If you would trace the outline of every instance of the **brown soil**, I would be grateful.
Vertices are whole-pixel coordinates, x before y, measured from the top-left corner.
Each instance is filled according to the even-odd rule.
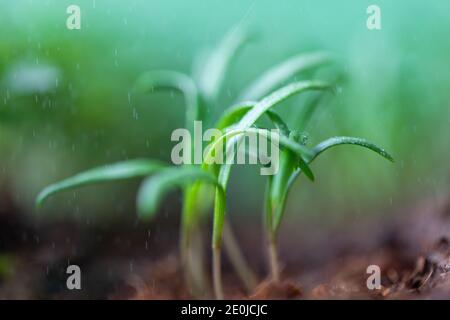
[[[448,196],[438,200],[428,200],[409,209],[395,219],[374,219],[363,222],[342,224],[338,227],[293,229],[293,224],[287,224],[280,239],[280,259],[283,263],[283,281],[276,283],[263,279],[266,273],[265,258],[261,248],[261,233],[238,232],[249,227],[244,222],[236,230],[245,253],[252,252],[251,265],[258,273],[261,283],[252,293],[245,293],[224,256],[224,284],[227,298],[238,299],[415,299],[450,298],[450,201]],[[187,299],[192,298],[184,283],[177,252],[177,238],[169,235],[177,234],[177,224],[163,218],[151,230],[139,224],[116,226],[100,229],[94,226],[87,227],[65,222],[54,222],[45,224],[23,220],[11,203],[4,199],[0,208],[0,299],[39,299]],[[82,270],[82,290],[68,291],[65,286],[67,264],[78,264]],[[378,265],[381,270],[381,289],[369,290],[366,285],[367,275],[366,268],[370,265]]]

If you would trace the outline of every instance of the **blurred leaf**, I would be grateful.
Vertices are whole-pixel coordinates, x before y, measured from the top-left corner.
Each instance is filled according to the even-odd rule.
[[[315,52],[313,53],[300,54],[290,58],[268,70],[249,86],[240,96],[239,100],[257,100],[283,84],[295,75],[305,70],[323,65],[331,61],[331,55],[324,52]]]
[[[219,93],[224,79],[229,68],[229,64],[238,51],[248,39],[248,35],[245,29],[240,24],[232,29],[225,36],[217,46],[217,47],[208,54],[205,61],[201,61],[201,67],[198,78],[198,83],[200,90],[206,99],[213,100],[217,98],[218,93]]]
[[[267,111],[288,98],[293,95],[312,90],[326,90],[331,88],[331,85],[325,82],[316,80],[307,80],[292,83],[285,86],[275,91],[269,95],[265,97],[260,101],[248,112],[244,115],[236,127],[237,129],[241,129],[247,128],[254,124],[259,117]]]
[[[48,186],[39,193],[36,199],[36,206],[41,206],[48,197],[56,193],[86,185],[108,182],[146,176],[158,171],[166,167],[163,163],[155,160],[137,159],[135,160],[125,161],[92,169],[75,175],[69,178]]]
[[[222,130],[226,128],[231,126],[240,120],[257,102],[252,102],[250,101],[237,104],[227,109],[223,112],[221,117],[215,126],[218,130]],[[273,111],[269,110],[266,113],[269,118],[274,125],[285,135],[289,135],[289,130],[286,124],[278,114]]]
[[[198,95],[197,88],[193,80],[188,75],[174,71],[161,70],[157,71],[150,71],[143,74],[138,80],[135,87],[136,91],[147,92],[152,92],[156,89],[161,88],[175,89],[181,92],[184,96],[186,103],[186,114],[185,116],[186,128],[192,128],[194,121],[199,119],[200,115],[200,105],[198,99]]]
[[[26,62],[20,62],[10,67],[3,80],[3,83],[12,94],[24,95],[28,95],[40,93],[45,93],[56,89],[60,81],[61,83],[61,71],[55,66],[43,63],[38,65],[34,63]]]
[[[160,202],[167,193],[171,190],[178,187],[182,187],[200,180],[207,183],[215,185],[220,190],[222,189],[214,175],[197,167],[188,167],[185,166],[181,167],[168,168],[157,174],[148,178],[142,183],[137,198],[137,204],[138,212],[141,217],[150,217],[154,215]]]
[[[258,103],[250,100],[245,102],[241,102],[228,108],[224,110],[220,117],[215,126],[218,130],[222,130],[226,128],[231,126],[237,122],[252,108]]]

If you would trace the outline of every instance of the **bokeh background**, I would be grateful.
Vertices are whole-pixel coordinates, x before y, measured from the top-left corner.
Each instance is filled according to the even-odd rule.
[[[0,5],[0,192],[11,198],[21,215],[35,218],[34,199],[39,190],[48,184],[94,166],[137,157],[148,157],[170,161],[170,133],[183,125],[183,98],[175,92],[137,94],[132,90],[136,80],[143,72],[153,69],[173,69],[190,73],[193,62],[203,48],[214,46],[232,26],[243,22],[257,37],[247,45],[231,65],[221,97],[220,108],[228,107],[240,91],[267,68],[297,53],[315,50],[328,50],[338,57],[334,66],[312,75],[316,78],[338,72],[340,81],[337,93],[326,100],[306,130],[312,144],[332,135],[352,135],[366,138],[384,147],[395,156],[396,162],[392,164],[369,152],[350,147],[332,150],[313,164],[317,182],[299,178],[288,202],[286,214],[324,221],[341,221],[346,218],[378,214],[389,215],[422,199],[436,197],[448,188],[450,180],[449,144],[450,128],[450,2],[445,0],[353,1],[296,0],[290,1],[215,1],[1,0]],[[51,219],[56,216],[70,217],[83,223],[112,223],[135,220],[135,194],[139,180],[85,188],[67,192],[51,199],[40,212],[41,219]],[[229,204],[232,215],[260,216],[264,184],[256,168],[238,167],[232,177]],[[299,115],[297,108],[309,98],[294,97],[277,109],[293,127]],[[371,4],[380,5],[382,12],[382,30],[372,32],[366,28],[366,8]],[[66,25],[66,9],[72,3],[81,7],[81,30],[67,30]],[[180,207],[179,198],[175,197],[160,210],[164,215],[176,215]]]

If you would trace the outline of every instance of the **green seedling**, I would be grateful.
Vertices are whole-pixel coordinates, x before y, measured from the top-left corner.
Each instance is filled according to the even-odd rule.
[[[305,173],[298,164],[296,157],[290,150],[286,149],[281,152],[280,159],[280,169],[278,173],[268,179],[265,200],[265,219],[268,242],[268,253],[272,279],[277,283],[280,279],[280,270],[277,251],[277,237],[279,229],[284,213],[285,206],[288,194],[294,182],[301,172]],[[383,149],[372,143],[360,138],[340,136],[342,137],[333,137],[323,141],[312,148],[305,148],[304,161],[309,165],[316,159],[318,155],[331,148],[340,145],[354,145],[366,148],[375,152],[388,160],[393,161],[392,156]],[[298,142],[302,145],[306,144],[305,140],[300,142],[298,138],[290,136],[292,140]]]
[[[139,190],[137,198],[137,209],[140,216],[149,218],[156,211],[158,200],[162,199],[163,191],[179,186],[176,180],[187,174],[190,178],[182,184],[183,198],[180,247],[181,260],[185,270],[186,280],[194,295],[203,296],[207,287],[201,254],[202,248],[199,224],[202,216],[212,199],[211,190],[205,183],[199,185],[198,181],[206,178],[205,173],[196,165],[185,165],[170,169],[159,161],[149,160],[131,160],[90,170],[49,186],[40,193],[37,198],[37,205],[41,206],[48,197],[56,193],[85,185],[147,176],[156,174],[154,183],[146,179]],[[212,111],[216,106],[222,83],[229,65],[233,57],[248,38],[247,33],[241,28],[235,28],[225,36],[218,46],[202,59],[202,65],[195,70],[195,79],[185,74],[175,71],[151,71],[144,74],[138,79],[135,89],[135,93],[144,93],[166,88],[179,91],[183,94],[185,101],[185,127],[192,132],[194,121],[199,120],[210,124]],[[249,291],[257,283],[236,244],[230,228],[225,243],[230,243],[228,252],[232,262],[237,268],[239,275]],[[151,191],[148,186],[159,187]],[[197,175],[199,179],[193,179]]]
[[[220,251],[223,233],[224,246],[239,276],[249,291],[253,288],[256,281],[233,237],[232,230],[225,220],[226,187],[231,169],[231,165],[215,166],[184,165],[176,167],[171,167],[158,161],[142,159],[122,162],[90,170],[49,186],[40,193],[37,198],[38,207],[50,196],[62,191],[90,184],[134,178],[146,178],[137,192],[137,208],[139,216],[150,219],[157,210],[157,206],[167,192],[176,187],[181,187],[183,194],[183,201],[180,244],[180,254],[189,287],[194,294],[203,295],[207,286],[203,269],[202,246],[198,236],[204,215],[214,199],[213,234],[213,278],[216,297],[223,297],[220,272]],[[330,55],[319,52],[296,55],[266,72],[240,95],[241,99],[253,99],[259,102],[239,103],[224,111],[216,125],[218,129],[233,128],[227,136],[232,137],[226,146],[227,150],[239,141],[241,135],[250,130],[257,130],[262,134],[266,134],[265,130],[255,128],[257,120],[264,114],[284,133],[278,137],[280,144],[296,156],[298,166],[309,178],[313,177],[306,158],[307,151],[303,145],[289,139],[287,126],[276,113],[270,109],[292,95],[311,90],[325,90],[329,88],[328,84],[318,81],[301,81],[283,87],[264,98],[262,96],[286,83],[289,79],[303,71],[323,65],[330,61]],[[185,124],[187,129],[192,130],[194,121],[199,120],[207,124],[215,124],[212,118],[213,110],[220,104],[219,95],[229,64],[248,37],[242,28],[235,28],[225,36],[218,46],[201,60],[201,68],[196,68],[194,77],[175,71],[153,71],[143,74],[137,82],[136,92],[147,92],[162,88],[176,89],[182,93],[186,101]],[[213,198],[211,186],[216,190]]]
[[[291,131],[285,123],[270,109],[289,97],[307,90],[325,90],[329,88],[328,84],[317,81],[303,81],[290,84],[276,91],[257,102],[251,102],[240,104],[228,110],[219,122],[219,126],[228,126],[233,128],[214,142],[209,150],[213,150],[226,139],[233,138],[226,146],[227,151],[233,152],[235,145],[239,143],[239,139],[244,133],[254,132],[271,139],[275,138],[269,134],[268,129],[253,128],[254,124],[263,114],[267,114],[274,124],[281,132],[276,138],[282,147],[280,157],[280,170],[273,176],[269,176],[267,185],[266,198],[265,218],[267,234],[269,241],[268,247],[272,279],[279,282],[279,268],[277,255],[276,242],[277,235],[282,218],[288,193],[295,180],[302,171],[310,180],[314,181],[314,176],[309,165],[322,153],[332,147],[346,144],[355,145],[370,149],[385,158],[393,162],[393,158],[385,150],[363,139],[352,137],[334,137],[326,140],[311,148],[306,146],[307,138],[295,131]],[[214,210],[213,244],[213,265],[215,292],[217,297],[223,297],[220,266],[221,243],[225,212],[225,201],[222,195],[223,190],[226,192],[227,183],[230,175],[231,165],[226,164],[212,170],[217,172],[218,180],[223,189],[217,192]],[[210,166],[204,164],[203,167],[208,171]],[[205,163],[211,162],[207,157]]]
[[[271,109],[291,96],[302,92],[314,90],[326,90],[330,88],[329,84],[319,81],[300,81],[285,86],[275,91],[258,102],[250,102],[239,104],[226,111],[218,122],[218,128],[225,126],[233,129],[227,131],[223,136],[212,143],[209,150],[212,150],[204,160],[203,168],[216,173],[219,183],[226,192],[227,185],[231,169],[231,164],[227,164],[211,166],[206,163],[211,163],[208,158],[213,150],[217,149],[217,144],[223,144],[223,140],[227,138],[226,148],[226,152],[234,152],[234,146],[238,144],[243,134],[254,131],[256,133],[265,135],[269,138],[267,130],[252,128],[263,114],[267,114],[274,124],[276,126],[286,132],[287,126]],[[215,294],[218,299],[223,298],[223,293],[220,270],[222,234],[225,218],[225,207],[226,203],[220,194],[217,191],[214,206],[213,237],[212,241],[213,253],[213,278]],[[298,164],[311,179],[313,178],[312,173],[305,161],[303,161],[302,152],[303,146],[291,141],[284,134],[278,137],[280,144],[297,154],[298,158]]]

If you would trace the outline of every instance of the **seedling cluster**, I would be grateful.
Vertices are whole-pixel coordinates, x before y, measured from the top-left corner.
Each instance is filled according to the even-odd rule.
[[[322,152],[339,145],[357,145],[371,150],[392,162],[392,157],[383,149],[363,139],[351,137],[332,137],[312,147],[308,147],[306,136],[297,129],[291,129],[273,109],[291,96],[310,91],[326,92],[332,90],[332,84],[317,80],[287,82],[303,71],[323,66],[331,61],[331,56],[323,51],[296,55],[267,71],[239,95],[238,102],[223,111],[218,119],[211,119],[220,104],[219,96],[228,67],[237,52],[250,38],[244,28],[236,27],[223,38],[216,48],[205,55],[195,69],[192,77],[175,71],[151,71],[141,75],[136,84],[137,92],[151,92],[157,89],[167,88],[180,91],[185,99],[185,127],[192,132],[196,120],[220,130],[227,129],[226,133],[205,146],[209,152],[201,164],[187,164],[172,166],[156,160],[146,159],[129,160],[89,170],[51,185],[42,190],[37,197],[37,205],[41,206],[47,198],[56,193],[90,184],[116,181],[134,178],[144,178],[137,195],[137,210],[140,217],[150,219],[158,210],[158,206],[167,193],[176,188],[181,188],[183,193],[183,204],[181,218],[180,257],[188,286],[193,294],[201,297],[208,293],[208,283],[206,275],[201,232],[207,217],[206,213],[213,207],[212,263],[213,285],[216,298],[223,298],[221,274],[221,255],[222,241],[234,267],[247,290],[251,291],[257,283],[256,278],[249,268],[226,220],[226,207],[227,187],[232,164],[211,164],[207,161],[218,144],[222,144],[227,153],[232,152],[245,134],[251,132],[276,141],[280,145],[279,168],[276,174],[267,176],[264,217],[268,242],[268,253],[272,281],[280,281],[280,275],[277,251],[277,237],[289,191],[302,172],[309,180],[315,180],[310,165]],[[265,115],[274,128],[278,129],[279,135],[269,135],[269,128],[262,127],[259,121]],[[318,104],[306,106],[311,114]]]

